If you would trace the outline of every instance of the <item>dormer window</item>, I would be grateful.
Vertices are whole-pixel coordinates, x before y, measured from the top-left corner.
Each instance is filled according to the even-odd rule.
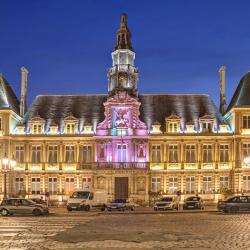
[[[52,134],[57,134],[58,132],[58,128],[57,124],[53,123],[51,123],[49,129],[49,133]]]
[[[162,133],[161,128],[160,130],[161,124],[157,121],[153,123],[152,126],[152,130],[149,132],[152,134],[161,134]]]
[[[226,122],[222,121],[219,126],[219,132],[222,133],[228,133],[229,131],[228,126]]]
[[[202,122],[202,132],[212,132],[212,123],[210,122]]]
[[[188,133],[195,133],[196,132],[195,129],[194,125],[192,121],[190,121],[186,123],[186,128],[185,132]]]
[[[172,114],[168,117],[166,119],[166,124],[167,132],[170,133],[179,133],[180,131],[180,117],[178,116],[174,113]]]
[[[168,125],[168,132],[171,133],[175,133],[179,132],[179,129],[178,124],[179,123],[170,121]]]
[[[211,133],[214,132],[213,127],[214,129],[215,120],[214,116],[205,114],[204,116],[200,118],[200,124],[201,132],[207,133]]]
[[[18,124],[16,127],[16,134],[25,134],[25,125],[23,124]]]
[[[78,124],[78,119],[71,114],[69,116],[65,118],[64,123],[64,133],[67,134],[74,134],[76,133],[76,129]]]
[[[84,126],[83,133],[86,134],[93,134],[93,126],[90,124],[85,124]]]
[[[35,134],[41,134],[43,129],[43,126],[40,124],[33,124],[32,127],[32,133]]]
[[[37,114],[37,115],[29,120],[31,132],[33,134],[42,134],[44,131],[45,120],[42,118]]]
[[[66,125],[66,129],[65,133],[68,134],[74,134],[75,132],[75,124],[73,123],[67,123]]]

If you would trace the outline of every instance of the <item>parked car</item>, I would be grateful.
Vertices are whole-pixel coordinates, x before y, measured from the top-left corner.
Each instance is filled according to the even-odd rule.
[[[223,210],[221,211],[226,212],[235,213],[241,211],[250,211],[250,196],[241,195],[243,196],[238,195],[237,196],[233,196],[223,201],[219,201],[217,205],[218,210]]]
[[[0,205],[0,213],[3,217],[4,216],[15,214],[32,214],[36,216],[40,215],[44,215],[49,213],[47,206],[40,204],[38,204],[33,201],[28,199],[13,198],[9,198],[3,200]]]
[[[188,198],[184,200],[183,206],[183,210],[188,209],[204,209],[204,203],[201,197],[197,196],[192,196],[188,197]]]
[[[29,199],[31,200],[37,204],[41,204],[47,206],[47,202],[44,200],[40,198],[33,198]]]
[[[115,200],[111,202],[111,203],[107,205],[107,210],[110,211],[114,210],[119,211],[123,211],[127,210],[134,211],[135,207],[135,204],[131,202],[127,199],[115,199]]]
[[[155,202],[154,206],[154,210],[156,211],[161,210],[168,210],[172,209],[171,210],[175,209],[178,210],[179,208],[179,198],[177,197],[163,197],[161,198]]]

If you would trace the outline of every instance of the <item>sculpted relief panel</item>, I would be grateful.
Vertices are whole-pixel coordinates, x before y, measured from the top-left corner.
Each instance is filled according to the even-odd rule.
[[[137,183],[137,191],[145,191],[146,183],[146,178],[144,177],[137,177],[137,181],[136,179]]]
[[[97,178],[97,188],[100,189],[105,189],[106,187],[106,178],[102,176],[101,176]]]

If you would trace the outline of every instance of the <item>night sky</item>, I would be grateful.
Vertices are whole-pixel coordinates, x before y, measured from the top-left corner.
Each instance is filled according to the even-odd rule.
[[[20,96],[20,66],[26,66],[29,71],[28,89],[29,105],[38,94],[72,94],[107,93],[107,71],[111,64],[111,53],[115,44],[115,34],[119,26],[120,14],[125,11],[128,15],[128,25],[132,34],[132,44],[136,53],[136,65],[139,69],[139,93],[205,93],[211,95],[214,101],[218,104],[219,98],[219,67],[224,64],[227,68],[226,79],[227,101],[228,104],[240,79],[250,68],[250,1],[205,1],[195,0],[183,1],[165,1],[116,0],[112,1],[104,0],[97,1],[69,0],[0,0],[0,70],[10,83],[17,95]]]

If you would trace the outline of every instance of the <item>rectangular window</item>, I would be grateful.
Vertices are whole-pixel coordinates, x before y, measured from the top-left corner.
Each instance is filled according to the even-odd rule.
[[[67,145],[65,148],[65,162],[68,163],[74,163],[75,159],[75,146],[71,145]]]
[[[204,176],[203,179],[203,191],[206,193],[211,193],[212,191],[212,177],[208,176]]]
[[[49,145],[48,148],[48,163],[55,164],[53,163],[57,163],[58,159],[58,147],[54,145]]]
[[[20,177],[17,177],[15,180],[15,186],[16,194],[19,194],[23,192],[24,190],[24,178]]]
[[[44,127],[40,124],[33,124],[33,134],[41,134],[42,132],[42,127]]]
[[[174,163],[178,162],[178,145],[169,145],[169,161],[170,163]]]
[[[203,162],[206,163],[211,163],[212,161],[212,145],[203,145]]]
[[[220,176],[220,187],[221,191],[223,189],[228,189],[229,187],[229,178],[226,176]]]
[[[250,175],[246,176],[243,176],[243,192],[249,192],[250,190]]]
[[[223,144],[219,146],[220,162],[229,162],[229,145],[224,144],[223,146]]]
[[[82,189],[85,190],[91,190],[92,185],[91,178],[89,177],[83,177],[82,180]]]
[[[243,118],[243,129],[249,129],[250,127],[250,115],[244,115]]]
[[[83,163],[88,163],[92,162],[92,146],[86,145],[82,147],[82,159],[79,161]]]
[[[177,133],[178,131],[178,123],[176,122],[169,122],[168,125],[168,132],[171,133]]]
[[[74,185],[75,187],[74,182],[74,178],[72,177],[66,177],[65,180],[65,194],[72,194],[75,188]]]
[[[186,162],[188,163],[192,163],[196,161],[196,157],[195,150],[195,148],[196,150],[195,145],[186,145]]]
[[[127,148],[126,144],[118,144],[117,147],[117,161],[120,162],[126,162]]]
[[[22,145],[17,145],[15,149],[15,158],[17,162],[18,163],[24,163],[24,146]]]
[[[169,180],[169,193],[172,194],[176,194],[178,190],[178,177],[170,177]]]
[[[41,193],[40,186],[40,178],[32,178],[31,189],[32,194],[39,194]]]
[[[48,180],[48,190],[51,195],[57,194],[57,178],[55,177],[49,177]]]
[[[65,130],[66,134],[74,134],[75,132],[75,124],[73,123],[67,123],[66,126],[66,132]]]
[[[152,177],[151,180],[151,191],[154,192],[159,192],[161,189],[161,178],[159,177]]]
[[[250,156],[250,143],[244,143],[243,146],[243,151],[242,149],[243,156],[242,160],[243,160],[248,157]]]
[[[159,145],[152,145],[152,162],[157,162],[155,163],[161,162],[161,146]]]
[[[41,146],[32,146],[32,157],[31,162],[34,163],[40,163],[41,161]]]
[[[212,131],[213,123],[211,122],[202,122],[202,132],[209,132],[210,133],[214,131]]]
[[[195,193],[195,177],[186,177],[186,193],[192,194]]]

